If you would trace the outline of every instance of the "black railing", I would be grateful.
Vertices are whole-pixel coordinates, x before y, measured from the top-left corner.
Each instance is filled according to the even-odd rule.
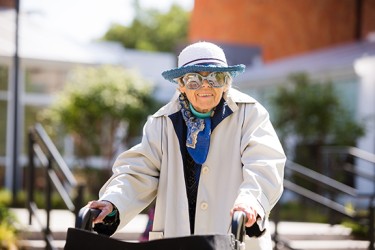
[[[41,227],[43,232],[46,244],[46,249],[56,249],[53,244],[53,236],[50,227],[50,216],[52,208],[52,199],[53,189],[55,189],[62,199],[67,208],[77,216],[79,210],[83,205],[83,185],[78,184],[75,178],[41,124],[36,124],[29,132],[29,146],[28,150],[29,156],[28,179],[28,199],[27,203],[29,212],[29,224],[33,223],[31,218],[35,218],[37,222]],[[38,208],[35,201],[35,196],[36,160],[38,160],[38,165],[44,170],[46,183],[44,188],[45,196],[46,222],[43,226],[42,219],[38,217]]]
[[[285,178],[284,183],[285,189],[297,194],[301,196],[305,199],[311,200],[324,207],[327,208],[337,216],[349,218],[365,224],[368,228],[369,249],[374,250],[374,230],[375,208],[374,204],[375,196],[375,191],[364,193],[359,193],[358,190],[333,178],[314,171],[310,169],[293,162],[288,161],[286,165],[286,173],[290,173],[290,176],[294,175],[298,175],[307,180],[312,181],[319,186],[325,188],[326,192],[317,193],[290,181]],[[353,163],[353,157],[359,159],[372,163],[375,170],[375,155],[353,147],[328,147],[323,149],[323,153],[329,160],[329,164],[325,167],[332,168],[332,162],[335,156],[344,156],[344,161],[340,162],[340,172],[344,170],[350,173],[356,177],[363,178],[374,182],[375,176],[370,174],[361,172],[357,170]],[[367,207],[364,207],[365,212],[355,209],[349,209],[340,201],[344,196],[357,202],[364,199],[367,200]],[[287,240],[282,238],[278,235],[277,226],[279,220],[278,209],[276,206],[275,211],[276,215],[274,219],[275,225],[275,233],[273,236],[276,248],[281,243],[284,248],[293,249]],[[334,219],[333,213],[331,213],[330,219]],[[332,195],[333,192],[337,195]]]
[[[373,189],[368,191],[365,193],[358,193],[356,197],[358,201],[359,200],[367,200],[367,211],[364,216],[357,213],[355,218],[362,220],[367,221],[368,230],[369,248],[370,250],[374,250],[375,236],[375,230],[374,226],[375,218],[375,207],[374,203],[375,197],[375,154],[368,152],[358,148],[352,147],[326,147],[321,151],[329,160],[328,164],[330,169],[335,169],[340,171],[344,171],[343,170],[356,178],[365,181],[369,181],[373,185]],[[371,168],[366,171],[359,170],[359,165],[355,162],[359,160],[362,164],[366,162],[366,164],[363,166]],[[338,158],[339,160],[335,159]]]

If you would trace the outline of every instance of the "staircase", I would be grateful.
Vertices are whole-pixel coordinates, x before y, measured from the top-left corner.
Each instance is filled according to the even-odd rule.
[[[292,249],[307,250],[357,250],[366,250],[369,246],[369,241],[354,240],[351,234],[351,229],[340,225],[332,225],[320,223],[292,222],[279,222],[278,227],[279,238],[286,244],[280,243],[277,248],[281,250],[288,249],[285,245],[289,245]]]
[[[353,240],[350,235],[351,229],[338,225],[333,225],[317,223],[291,222],[278,222],[278,231],[280,239],[294,249],[305,250],[364,250],[368,249],[369,241]],[[45,243],[41,229],[36,226],[37,224],[28,225],[28,213],[26,209],[11,209],[20,223],[19,227],[22,229],[20,244],[21,248],[27,250],[36,250],[45,249]],[[75,219],[74,214],[66,210],[52,210],[51,215],[51,230],[53,231],[54,245],[57,249],[63,249],[65,243],[67,228],[74,227]],[[129,241],[135,241],[139,239],[146,226],[148,218],[144,213],[135,218],[123,229],[112,237]],[[279,249],[286,250],[288,249],[284,243],[278,243]],[[248,238],[246,238],[247,244],[247,249],[251,249],[251,244]],[[274,225],[271,221],[270,226],[271,232],[274,232]],[[40,217],[45,218],[43,210],[40,210]]]

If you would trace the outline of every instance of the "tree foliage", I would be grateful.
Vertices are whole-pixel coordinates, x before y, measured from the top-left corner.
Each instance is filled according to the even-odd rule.
[[[279,129],[282,138],[292,135],[296,137],[299,143],[324,145],[322,144],[330,144],[351,146],[355,145],[356,140],[364,134],[364,127],[354,119],[341,103],[331,82],[314,82],[305,74],[294,74],[289,77],[291,85],[284,85],[279,88],[276,95],[272,98],[272,102],[275,109],[275,126]]]
[[[285,144],[286,138],[295,138],[295,147],[289,149],[293,156],[291,160],[318,172],[327,174],[331,177],[348,185],[353,185],[353,175],[342,171],[342,169],[328,169],[323,160],[323,156],[321,150],[323,146],[354,146],[357,139],[363,135],[365,131],[364,126],[355,120],[345,108],[337,95],[331,82],[316,82],[312,80],[305,74],[297,74],[289,76],[290,84],[286,84],[278,88],[276,95],[271,100],[275,109],[275,119],[274,124],[280,134],[281,139]],[[297,184],[309,189],[323,194],[322,188],[316,183],[307,181],[297,174],[293,174],[290,178]]]
[[[152,96],[152,88],[141,78],[135,72],[118,67],[110,66],[102,66],[100,67],[92,67],[78,68],[72,72],[71,76],[65,87],[58,97],[55,103],[43,114],[44,118],[51,122],[54,128],[58,127],[62,127],[64,131],[72,135],[75,143],[76,155],[82,158],[90,156],[101,156],[111,160],[115,151],[116,141],[127,142],[140,134],[143,124],[150,113],[155,111],[159,106],[157,102]],[[122,129],[123,133],[119,133]]]
[[[189,13],[177,5],[173,5],[168,13],[161,13],[153,9],[149,9],[141,10],[139,7],[136,16],[129,27],[118,24],[113,24],[103,37],[104,40],[120,42],[124,47],[141,50],[156,51],[172,52],[179,43],[185,42],[187,38]]]

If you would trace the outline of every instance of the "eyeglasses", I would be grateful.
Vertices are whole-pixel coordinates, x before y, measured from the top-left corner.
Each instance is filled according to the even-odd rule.
[[[201,88],[204,80],[208,80],[206,81],[214,88],[218,88],[223,87],[227,82],[228,77],[229,79],[229,74],[226,72],[212,72],[207,76],[203,76],[198,73],[189,73],[184,75],[181,79],[184,84],[188,89],[195,90]]]

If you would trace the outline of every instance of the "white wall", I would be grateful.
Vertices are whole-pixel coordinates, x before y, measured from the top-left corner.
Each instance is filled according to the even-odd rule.
[[[359,119],[366,119],[366,135],[358,141],[357,147],[373,154],[375,154],[375,56],[369,56],[355,60],[354,67],[356,72],[360,78],[358,85],[359,91],[358,105]],[[360,193],[367,193],[375,191],[375,184],[371,181],[366,181],[362,178],[357,178],[356,183]],[[356,164],[357,166],[357,170],[371,175],[375,175],[375,164],[362,160],[357,160]]]

